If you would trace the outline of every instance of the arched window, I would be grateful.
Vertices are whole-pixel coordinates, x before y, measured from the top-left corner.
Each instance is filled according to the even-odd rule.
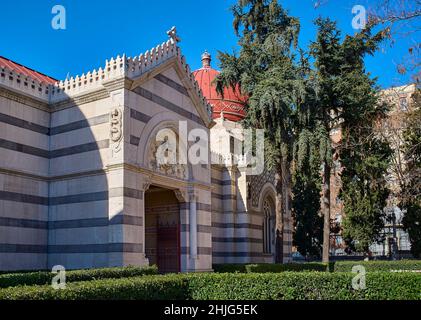
[[[272,253],[272,207],[270,203],[269,199],[266,199],[263,204],[263,212],[264,216],[263,217],[263,253]]]

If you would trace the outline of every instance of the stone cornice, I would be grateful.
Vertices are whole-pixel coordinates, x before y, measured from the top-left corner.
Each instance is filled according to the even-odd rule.
[[[0,96],[13,101],[47,112],[51,112],[51,109],[48,103],[44,102],[20,92],[17,92],[11,89],[0,86]]]
[[[149,177],[153,183],[161,184],[167,186],[171,185],[171,188],[197,188],[210,191],[212,190],[212,184],[207,184],[203,182],[182,180],[177,178],[162,175],[151,170],[136,166],[136,165],[125,163],[121,163],[119,164],[108,165],[105,171],[119,170],[123,169],[128,170],[134,172],[143,174]]]
[[[77,96],[71,97],[65,100],[51,104],[51,112],[54,112],[69,108],[76,106],[78,106],[89,103],[95,101],[107,98],[109,97],[109,92],[104,88],[99,88],[99,89],[91,91],[91,92],[84,93]]]
[[[103,82],[102,84],[109,93],[116,90],[123,89],[123,88],[129,90],[132,86],[133,80],[130,79],[126,77],[120,77],[120,78],[107,81]]]

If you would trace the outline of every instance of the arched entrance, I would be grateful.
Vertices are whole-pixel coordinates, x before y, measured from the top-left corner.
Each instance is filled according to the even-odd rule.
[[[180,272],[180,206],[177,198],[172,190],[163,188],[157,186],[151,185],[149,189],[145,192],[145,254],[151,265],[156,264],[160,273]]]

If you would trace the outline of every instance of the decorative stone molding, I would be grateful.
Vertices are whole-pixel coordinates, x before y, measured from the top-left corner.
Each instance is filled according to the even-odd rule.
[[[47,102],[31,97],[32,96],[22,94],[8,88],[3,88],[5,87],[0,86],[0,97],[3,97],[9,100],[11,100],[43,111],[50,112],[51,110]]]
[[[180,203],[184,203],[189,202],[189,195],[187,189],[184,188],[181,188],[174,190],[174,193],[177,199]]]
[[[158,149],[166,144],[166,141],[151,141],[148,152],[147,164],[150,169],[154,171],[164,175],[178,178],[184,180],[188,179],[188,166],[185,164],[180,164],[178,163],[174,164],[160,163],[157,157]],[[179,160],[178,153],[178,149],[175,155],[175,159]]]
[[[263,186],[268,182],[275,186],[275,174],[274,170],[270,170],[266,168],[265,168],[263,173],[259,175],[252,175],[247,178],[251,179],[249,180],[251,188],[250,193],[252,206],[257,208],[259,205],[260,194],[261,194]]]
[[[118,153],[121,149],[122,133],[122,112],[121,108],[117,107],[111,110],[110,115],[110,137],[112,144],[112,148],[114,153]]]

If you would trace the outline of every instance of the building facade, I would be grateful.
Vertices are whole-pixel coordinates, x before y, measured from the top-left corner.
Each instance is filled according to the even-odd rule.
[[[123,56],[108,60],[103,68],[60,82],[5,58],[0,58],[0,270],[49,269],[56,265],[63,265],[66,269],[157,264],[161,272],[211,271],[215,263],[274,262],[277,254],[274,249],[274,215],[277,202],[274,184],[274,174],[268,169],[257,175],[250,175],[232,160],[235,153],[230,147],[232,139],[244,140],[239,121],[245,116],[240,95],[234,101],[216,96],[212,82],[215,71],[210,66],[210,56],[203,55],[203,68],[192,73],[180,51],[175,33],[171,33],[168,41],[134,58]],[[165,155],[181,159],[198,140],[190,139],[190,134],[198,130],[208,135],[206,161],[195,163],[181,161],[170,165],[164,163],[156,156],[168,142],[168,137],[158,139],[166,130],[173,133],[177,148],[174,155],[166,149]],[[283,228],[282,262],[291,260],[292,224],[290,217],[285,217]],[[212,138],[216,129],[223,129],[217,140]]]

